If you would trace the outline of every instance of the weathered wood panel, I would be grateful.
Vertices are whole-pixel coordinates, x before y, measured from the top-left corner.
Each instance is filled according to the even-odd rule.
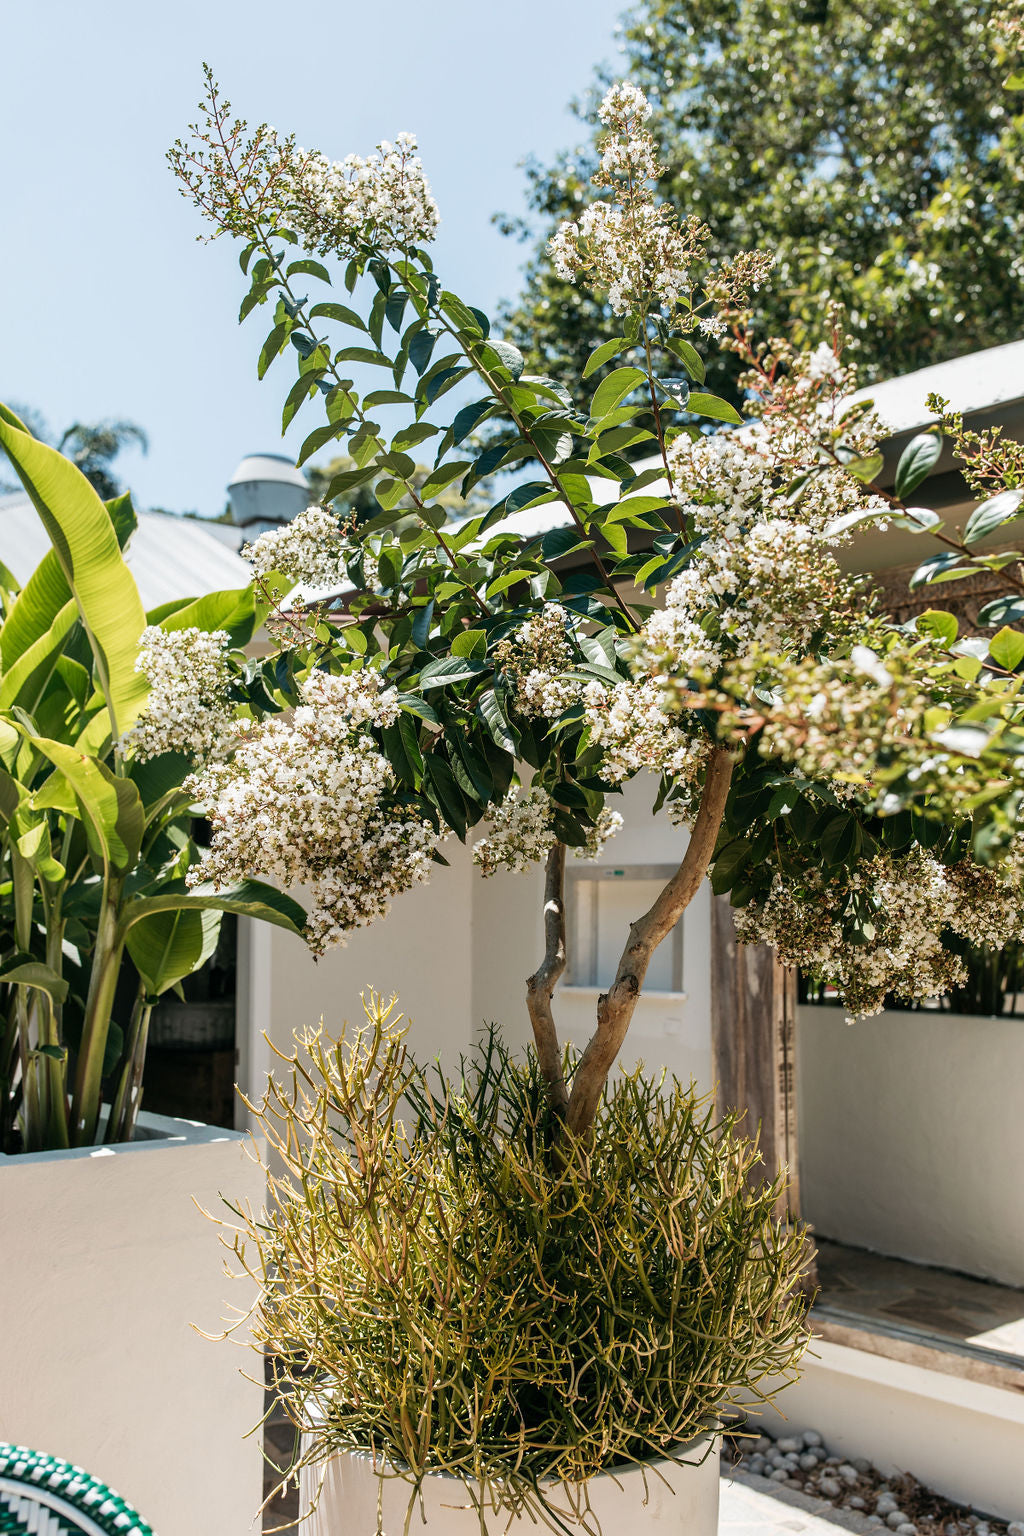
[[[795,1071],[796,973],[780,964],[768,946],[738,944],[728,897],[713,897],[711,935],[712,1068],[720,1109],[745,1111],[744,1131],[751,1136],[759,1129],[764,1179],[773,1179],[783,1165],[789,1168],[789,1193],[779,1214],[796,1220],[800,1213]]]

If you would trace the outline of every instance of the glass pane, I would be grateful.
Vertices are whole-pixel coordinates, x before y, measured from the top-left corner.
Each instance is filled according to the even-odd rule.
[[[607,876],[593,885],[597,898],[596,964],[593,968],[594,984],[603,988],[608,986],[614,978],[619,958],[627,940],[630,924],[650,908],[663,884],[657,880]],[[644,985],[645,990],[671,991],[673,987],[673,959],[674,935],[670,934],[653,954]]]

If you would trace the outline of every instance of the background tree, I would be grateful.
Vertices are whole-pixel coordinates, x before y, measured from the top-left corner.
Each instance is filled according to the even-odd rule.
[[[58,439],[50,430],[43,414],[35,408],[16,403],[14,408],[19,418],[35,438],[57,448],[82,472],[102,500],[111,500],[123,492],[124,486],[113,470],[115,461],[128,446],[138,446],[144,454],[148,451],[148,438],[143,429],[133,422],[122,420],[112,420],[90,423],[76,422],[69,426]],[[13,478],[0,479],[0,491],[21,490],[20,484]]]
[[[758,296],[753,321],[760,335],[787,335],[800,346],[814,339],[826,301],[836,298],[847,306],[862,375],[868,381],[1015,338],[1024,323],[1024,262],[1015,259],[1024,215],[1020,192],[1022,124],[1019,100],[1002,91],[1008,40],[992,27],[1002,8],[987,0],[718,0],[644,0],[629,12],[616,69],[644,89],[655,108],[651,123],[664,164],[657,191],[682,214],[695,214],[713,230],[712,257],[765,245],[778,256],[774,277]],[[607,81],[604,76],[575,108],[588,127],[584,141],[549,164],[528,164],[534,224],[505,220],[510,232],[541,235],[522,297],[505,319],[529,360],[574,388],[590,350],[608,333],[606,308],[591,292],[560,279],[542,254],[557,221],[575,217],[589,196],[589,181],[596,165],[594,109]],[[708,385],[727,389],[735,374],[728,357],[711,348]]]

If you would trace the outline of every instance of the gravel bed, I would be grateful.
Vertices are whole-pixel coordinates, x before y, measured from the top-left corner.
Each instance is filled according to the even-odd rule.
[[[833,1455],[819,1433],[809,1430],[802,1434],[777,1437],[727,1434],[723,1447],[723,1466],[766,1478],[777,1485],[827,1502],[835,1508],[858,1512],[868,1528],[878,1531],[878,1536],[921,1536],[1024,1536],[1024,1494],[1020,1519],[1009,1522],[981,1515],[928,1489],[908,1473],[883,1475],[865,1458]]]

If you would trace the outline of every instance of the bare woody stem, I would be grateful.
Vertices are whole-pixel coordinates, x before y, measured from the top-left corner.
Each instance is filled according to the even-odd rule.
[[[717,836],[723,820],[733,769],[733,756],[727,748],[717,746],[712,754],[696,819],[683,861],[647,913],[633,923],[611,987],[598,1000],[597,1027],[574,1073],[568,1109],[567,1126],[576,1135],[583,1135],[593,1123],[609,1073],[619,1053],[633,1015],[653,952],[671,930],[699,889],[712,860]]]
[[[544,955],[538,970],[527,979],[527,1003],[541,1072],[547,1084],[550,1103],[559,1119],[564,1119],[570,1103],[562,1070],[562,1057],[552,1010],[552,998],[555,987],[565,968],[566,952],[564,890],[566,846],[557,840],[548,852],[545,869],[544,906]]]

